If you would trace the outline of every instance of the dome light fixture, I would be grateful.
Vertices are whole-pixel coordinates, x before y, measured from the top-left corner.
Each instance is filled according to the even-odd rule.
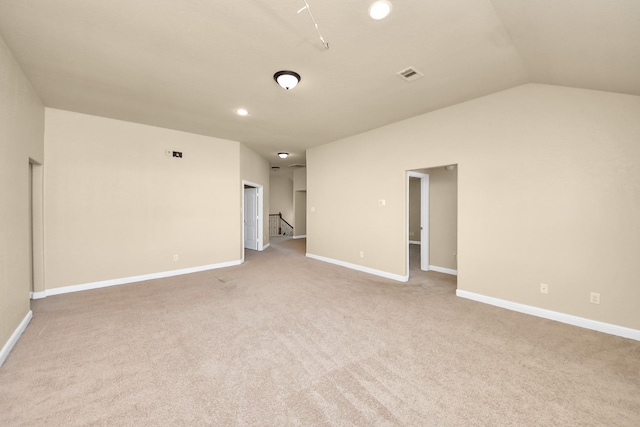
[[[280,158],[284,159],[288,157],[289,155],[289,153],[287,152],[279,152],[278,155]]]
[[[301,78],[299,74],[293,71],[283,70],[284,71],[279,71],[274,74],[274,80],[283,88],[287,90],[292,89],[300,82]]]
[[[236,113],[241,116],[246,116],[248,115],[248,111],[247,110],[243,108],[240,108],[236,110]]]
[[[369,7],[368,11],[371,18],[375,20],[380,20],[386,18],[392,10],[392,5],[390,1],[386,0],[377,0],[372,3]]]

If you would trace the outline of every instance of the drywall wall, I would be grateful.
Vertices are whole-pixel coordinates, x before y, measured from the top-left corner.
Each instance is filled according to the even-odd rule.
[[[307,196],[306,191],[295,191],[294,196],[295,214],[294,233],[294,237],[301,237],[306,235],[307,228],[306,227],[306,216]]]
[[[263,247],[269,243],[269,220],[270,198],[270,179],[269,175],[270,167],[268,161],[246,146],[240,143],[240,176],[242,180],[263,186],[263,210],[262,214],[263,220]],[[242,191],[242,186],[239,190]],[[242,247],[241,251],[245,250]]]
[[[29,159],[40,164],[44,163],[43,137],[44,133],[44,106],[26,78],[2,39],[0,38],[0,182],[0,263],[0,349],[3,347],[30,310],[29,295],[31,286],[30,245],[30,195]]]
[[[290,224],[293,224],[293,182],[291,178],[287,177],[276,177],[272,176],[270,180],[270,213],[273,214],[282,213],[283,218]]]
[[[640,243],[640,97],[545,85],[529,84],[403,121],[307,151],[308,206],[307,234],[307,253],[406,276],[406,170],[450,164],[458,164],[458,289],[474,293],[640,330],[640,313],[637,309],[640,293],[637,259]],[[590,292],[601,293],[601,305],[589,303]],[[549,294],[539,293],[540,282],[549,284]],[[379,206],[378,199],[386,199],[386,206]],[[365,249],[364,259],[357,255]]]
[[[294,217],[293,221],[294,232],[293,230],[294,237],[299,237],[306,236],[307,228],[307,197],[306,193],[307,185],[307,171],[306,167],[295,169],[293,173],[293,201]]]
[[[238,261],[241,253],[241,224],[240,143],[128,122],[46,108],[45,150],[48,160],[45,172],[45,286],[49,289]],[[166,154],[167,150],[183,152],[183,158],[175,158]]]
[[[293,174],[293,191],[305,191],[307,188],[307,171],[306,167],[295,168]]]

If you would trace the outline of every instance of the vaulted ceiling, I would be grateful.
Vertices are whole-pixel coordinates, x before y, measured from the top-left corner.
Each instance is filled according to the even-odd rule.
[[[529,82],[559,85],[640,95],[640,0],[393,0],[393,10],[388,18],[374,22],[366,11],[372,0],[306,0],[329,49],[322,45],[309,14],[302,10],[305,0],[0,0],[0,33],[46,106],[240,141],[260,153],[274,166],[305,162],[305,149],[390,123]],[[285,68],[299,72],[303,79],[296,89],[286,91],[275,84],[272,74]],[[411,65],[425,75],[408,83],[395,74]],[[275,156],[279,150],[293,153],[284,161]],[[245,118],[234,113],[240,106],[250,111]]]

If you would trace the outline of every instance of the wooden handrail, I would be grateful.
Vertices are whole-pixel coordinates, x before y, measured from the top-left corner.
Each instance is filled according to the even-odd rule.
[[[274,216],[275,217],[279,217],[280,221],[285,223],[287,225],[293,230],[293,226],[286,221],[282,216],[281,212],[280,212],[276,214],[269,214],[270,217]],[[280,234],[282,234],[282,227],[279,227],[278,232]]]

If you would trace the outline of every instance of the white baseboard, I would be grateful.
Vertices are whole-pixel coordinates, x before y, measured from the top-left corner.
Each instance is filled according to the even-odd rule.
[[[260,251],[264,251],[266,249],[270,246],[270,243],[265,244],[267,245],[263,245],[261,249],[260,250]]]
[[[305,253],[307,257],[321,261],[337,265],[359,271],[383,277],[395,280],[402,282],[407,282],[409,278],[408,276],[403,276],[391,273],[362,266],[325,257],[309,253]]]
[[[41,291],[39,292],[30,292],[30,299],[39,299],[44,298],[47,296],[46,291]]]
[[[308,237],[306,235],[305,233],[305,235],[293,236],[293,239],[300,239]]]
[[[421,241],[409,240],[409,244],[420,245],[421,245]]]
[[[0,351],[0,367],[1,367],[11,351],[26,328],[32,318],[32,312],[30,309],[23,319],[5,344]]]
[[[438,272],[452,275],[457,276],[458,273],[457,270],[441,267],[430,265],[429,268],[430,270]]]
[[[519,312],[576,326],[609,334],[640,341],[640,330],[638,330],[579,317],[536,307],[482,295],[458,289],[455,294],[460,297]]]
[[[45,291],[45,296],[49,296],[69,293],[120,285],[155,279],[164,278],[180,275],[187,274],[221,268],[239,265],[243,262],[241,260],[227,262],[189,268],[149,274],[129,277],[82,284],[49,289]]]

